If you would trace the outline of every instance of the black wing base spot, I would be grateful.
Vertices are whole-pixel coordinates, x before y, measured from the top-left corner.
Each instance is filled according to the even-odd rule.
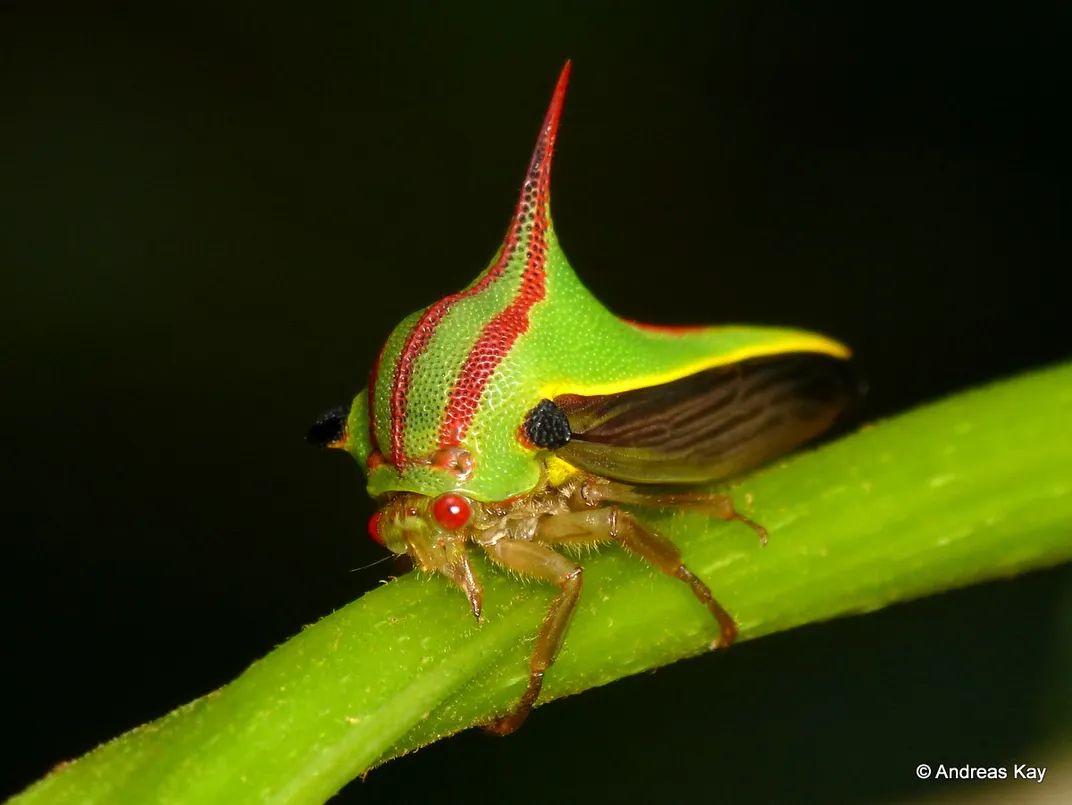
[[[318,418],[314,424],[307,430],[306,440],[309,444],[319,447],[330,447],[338,444],[344,440],[349,410],[347,406],[339,406],[328,411]]]
[[[548,399],[543,399],[527,414],[523,427],[524,436],[534,447],[552,450],[561,448],[568,444],[572,437],[572,432],[567,417],[555,403]]]

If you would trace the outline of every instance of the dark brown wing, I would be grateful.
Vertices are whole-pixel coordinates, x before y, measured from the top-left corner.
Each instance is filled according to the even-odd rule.
[[[611,479],[646,484],[692,484],[725,479],[777,457],[827,429],[849,404],[859,397],[860,385],[848,361],[820,353],[792,353],[756,358],[726,366],[713,368],[664,384],[602,396],[561,395],[553,401],[568,421],[571,433],[569,442],[555,450],[555,454],[574,466]]]

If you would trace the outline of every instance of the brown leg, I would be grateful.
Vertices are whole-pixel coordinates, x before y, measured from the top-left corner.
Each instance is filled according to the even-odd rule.
[[[463,543],[452,543],[445,551],[448,561],[442,572],[449,576],[464,592],[469,602],[473,613],[478,622],[484,623],[482,612],[483,587],[476,575],[471,564],[467,549]]]
[[[559,652],[571,617],[582,591],[582,568],[549,548],[523,540],[503,539],[484,548],[495,561],[524,575],[554,583],[562,590],[549,609],[542,623],[535,648],[531,657],[528,686],[512,713],[485,726],[486,731],[502,735],[515,731],[524,721],[539,696],[544,674],[554,662]]]
[[[412,533],[407,536],[407,544],[419,567],[427,571],[438,572],[449,578],[465,593],[475,618],[480,622],[484,621],[482,610],[483,588],[471,564],[464,538],[454,538],[432,545],[421,533]]]
[[[735,520],[747,525],[758,535],[762,546],[767,543],[767,532],[765,528],[735,510],[732,499],[727,495],[694,491],[672,492],[666,493],[650,492],[634,486],[591,476],[579,489],[578,493],[586,506],[596,507],[605,502],[633,504],[655,508],[692,508],[726,521]]]
[[[614,506],[600,509],[567,513],[545,517],[541,520],[535,539],[541,543],[558,544],[600,541],[615,541],[665,574],[688,584],[697,598],[705,605],[718,622],[721,631],[716,647],[728,647],[736,638],[738,630],[733,619],[714,598],[709,588],[682,563],[679,549],[671,540],[647,528],[632,515]]]

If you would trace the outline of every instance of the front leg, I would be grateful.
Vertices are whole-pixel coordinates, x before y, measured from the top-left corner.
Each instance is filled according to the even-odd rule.
[[[738,631],[735,621],[715,599],[709,587],[682,563],[680,551],[672,541],[643,525],[635,516],[614,506],[547,516],[541,519],[535,538],[538,542],[549,544],[585,543],[615,541],[665,574],[688,584],[697,598],[706,606],[719,624],[721,634],[713,647],[727,648],[736,638]]]
[[[482,546],[493,560],[519,573],[556,584],[561,591],[545,615],[530,662],[530,674],[527,688],[512,713],[485,726],[486,731],[502,735],[509,734],[521,726],[538,698],[545,673],[557,658],[570,620],[582,591],[582,568],[549,548],[525,540],[501,539],[491,544]]]

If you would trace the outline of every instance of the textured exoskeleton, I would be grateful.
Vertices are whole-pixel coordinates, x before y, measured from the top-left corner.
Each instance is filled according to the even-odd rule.
[[[544,619],[532,656],[529,683],[515,710],[487,727],[498,734],[516,730],[537,700],[543,676],[556,657],[582,589],[583,568],[554,549],[570,543],[617,542],[664,573],[687,583],[719,623],[716,645],[729,645],[737,634],[734,620],[715,600],[709,588],[686,568],[675,545],[646,526],[628,510],[631,505],[693,508],[750,525],[765,539],[764,529],[736,512],[730,499],[702,488],[770,460],[825,430],[857,394],[847,348],[826,337],[798,330],[746,326],[656,327],[623,320],[605,309],[578,280],[559,246],[549,215],[551,161],[569,73],[568,62],[561,74],[535,148],[507,238],[488,268],[470,285],[405,318],[387,338],[366,387],[347,409],[328,414],[309,431],[312,442],[349,451],[367,471],[367,489],[380,505],[369,527],[374,537],[395,552],[409,554],[419,568],[444,574],[462,588],[477,619],[482,618],[482,590],[468,553],[475,547],[501,566],[559,586],[560,592]]]

